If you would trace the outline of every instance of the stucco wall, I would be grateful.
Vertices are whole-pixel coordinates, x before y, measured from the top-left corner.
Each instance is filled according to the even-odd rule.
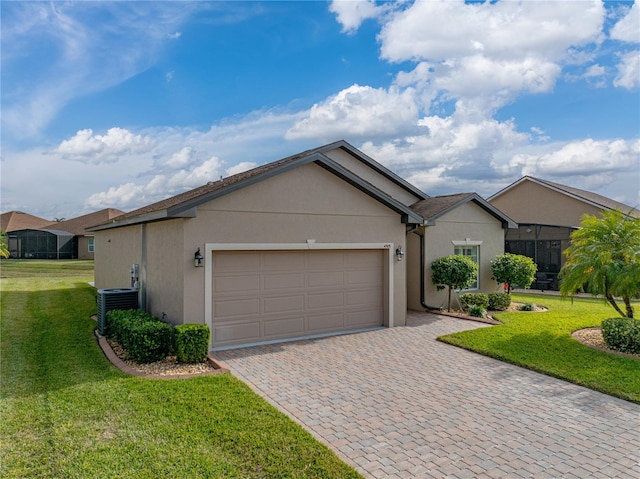
[[[197,322],[184,317],[183,305],[184,275],[194,269],[193,262],[193,251],[189,262],[185,257],[184,253],[183,218],[147,224],[146,237],[146,310],[156,316],[162,318],[166,315],[165,320],[175,324],[186,322]]]
[[[539,224],[560,226],[579,227],[583,214],[599,215],[601,209],[584,202],[530,181],[526,180],[491,200],[490,203],[518,223]]]
[[[405,246],[405,225],[400,222],[400,215],[315,164],[309,164],[281,174],[199,206],[197,210],[197,218],[184,220],[184,262],[192,261],[195,250],[200,247],[203,252],[206,243],[295,243],[306,244],[307,239],[315,239],[317,243],[386,243]],[[204,321],[204,268],[187,267],[185,271],[184,293],[185,297],[184,312],[191,322]],[[405,273],[405,262],[394,262],[394,318],[396,326],[404,324],[406,316]]]
[[[380,189],[390,196],[406,205],[411,205],[421,199],[377,172],[368,166],[341,149],[337,149],[326,153],[325,155],[356,174],[361,178]]]
[[[425,239],[426,257],[425,276],[426,304],[435,307],[447,307],[447,290],[438,291],[431,281],[431,263],[438,258],[455,254],[453,241],[465,241],[468,237],[469,241],[482,241],[479,250],[479,288],[472,291],[485,293],[501,291],[500,286],[491,278],[490,261],[504,252],[504,232],[500,221],[472,202],[468,202],[436,220],[436,226],[425,227]],[[419,303],[419,298],[411,297],[410,304],[413,309]],[[416,267],[412,262],[411,267]]]
[[[142,225],[135,225],[126,227],[95,232],[95,285],[97,289],[112,288],[127,288],[131,286],[130,277],[131,265],[134,263],[141,264],[142,239]]]
[[[89,252],[88,247],[89,239],[94,237],[81,236],[77,236],[78,246],[78,259],[85,260],[89,260],[94,259],[94,252]]]

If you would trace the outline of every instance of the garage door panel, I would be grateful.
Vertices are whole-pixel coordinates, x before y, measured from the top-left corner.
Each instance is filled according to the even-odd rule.
[[[261,336],[261,321],[251,322],[214,326],[214,335],[217,341],[221,343],[230,342],[251,342],[260,340]]]
[[[342,268],[345,261],[345,253],[340,251],[330,252],[312,252],[308,253],[307,265],[309,268],[314,270],[319,269],[325,269]]]
[[[214,318],[225,318],[251,315],[260,313],[260,299],[254,298],[255,299],[233,300],[221,300],[213,303],[214,308],[213,310]]]
[[[381,250],[341,250],[319,251],[279,251],[236,253],[230,252],[213,253],[215,267],[212,271],[212,327],[213,347],[233,346],[264,341],[293,338],[317,334],[328,334],[365,328],[382,326],[384,321],[384,263],[385,253]]]
[[[367,285],[376,286],[382,284],[382,279],[379,270],[371,269],[365,269],[361,270],[353,270],[347,272],[347,285]]]
[[[270,297],[264,298],[264,313],[275,313],[297,311],[304,311],[305,305],[305,299],[304,295],[297,295],[299,296],[279,297]]]
[[[217,277],[213,284],[214,292],[219,293],[232,292],[240,290],[249,291],[260,291],[260,274],[252,274],[254,275],[224,276]]]
[[[316,309],[336,307],[342,307],[344,304],[344,293],[341,291],[336,291],[336,292],[308,294],[307,306],[310,310]]]
[[[348,312],[346,314],[346,323],[348,326],[360,328],[370,327],[374,327],[380,325],[383,319],[380,309],[371,309],[371,310]]]
[[[332,271],[328,272],[309,272],[307,278],[307,285],[310,287],[319,287],[340,285],[344,284],[345,275],[343,271]]]
[[[271,253],[264,253],[262,256],[262,265],[264,270],[299,270],[304,267],[305,259],[303,252],[273,252]]]
[[[345,322],[344,313],[338,313],[308,316],[307,325],[308,332],[313,333],[319,333],[331,331],[338,331],[344,328]]]
[[[346,304],[351,306],[358,305],[375,305],[381,308],[382,306],[382,299],[379,289],[364,289],[366,290],[354,291],[348,291],[346,294]]]
[[[281,273],[277,274],[263,274],[264,282],[264,290],[289,290],[293,288],[304,288],[305,282],[305,278],[303,273]]]
[[[302,335],[305,330],[304,317],[297,317],[292,318],[264,321],[264,335],[266,339],[273,338],[279,338],[283,336],[287,336]]]

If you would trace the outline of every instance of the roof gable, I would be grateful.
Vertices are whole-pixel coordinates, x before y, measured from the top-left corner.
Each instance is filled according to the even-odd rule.
[[[8,232],[26,229],[40,229],[53,224],[53,222],[30,214],[17,211],[10,211],[12,212],[3,213],[0,217],[0,229],[6,232]]]
[[[600,209],[611,210],[618,210],[636,217],[640,216],[640,210],[598,194],[591,192],[553,182],[539,178],[528,176],[523,177],[489,197],[487,201],[491,201],[508,192],[525,182],[530,182],[557,192]]]
[[[55,223],[52,225],[57,230],[65,231],[78,236],[86,235],[88,227],[107,222],[125,213],[120,210],[112,208],[108,208],[102,210],[84,215],[60,222]]]
[[[427,226],[432,226],[436,224],[436,220],[451,211],[469,202],[473,202],[497,219],[502,223],[502,228],[517,228],[517,223],[485,200],[475,193],[461,193],[457,194],[431,197],[412,204],[411,208],[425,219],[423,223]]]
[[[344,141],[340,141],[293,155],[217,181],[209,182],[202,186],[146,206],[125,214],[109,222],[89,228],[89,232],[110,228],[180,217],[195,217],[197,206],[284,172],[308,163],[316,163],[339,177],[402,215],[403,221],[409,223],[422,223],[422,218],[407,206],[372,185],[323,154],[338,147],[353,154],[359,153],[359,158],[381,174],[387,175],[397,183],[420,193],[421,198],[426,195],[359,151]]]

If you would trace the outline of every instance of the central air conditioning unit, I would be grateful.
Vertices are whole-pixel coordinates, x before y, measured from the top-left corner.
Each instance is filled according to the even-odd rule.
[[[102,289],[98,290],[97,299],[98,313],[97,315],[98,329],[99,334],[104,336],[106,329],[106,317],[108,312],[112,310],[120,310],[139,309],[138,295],[140,290],[132,288],[111,288],[109,289]]]

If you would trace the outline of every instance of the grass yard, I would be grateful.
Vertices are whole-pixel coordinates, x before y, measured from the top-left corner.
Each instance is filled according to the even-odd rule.
[[[524,312],[500,313],[496,316],[503,325],[457,333],[437,338],[442,341],[553,376],[640,404],[640,359],[620,356],[596,350],[586,346],[571,337],[573,331],[589,327],[599,326],[603,319],[616,316],[615,311],[601,300],[585,298],[571,300],[549,295],[512,294],[513,301],[538,304],[548,308],[547,312]]]
[[[107,360],[98,346],[94,335],[95,323],[89,316],[96,312],[95,289],[86,283],[93,280],[93,263],[86,261],[9,261],[1,261],[1,331],[0,477],[94,478],[355,478],[360,476],[308,433],[229,374],[170,381],[130,377],[121,372]]]

